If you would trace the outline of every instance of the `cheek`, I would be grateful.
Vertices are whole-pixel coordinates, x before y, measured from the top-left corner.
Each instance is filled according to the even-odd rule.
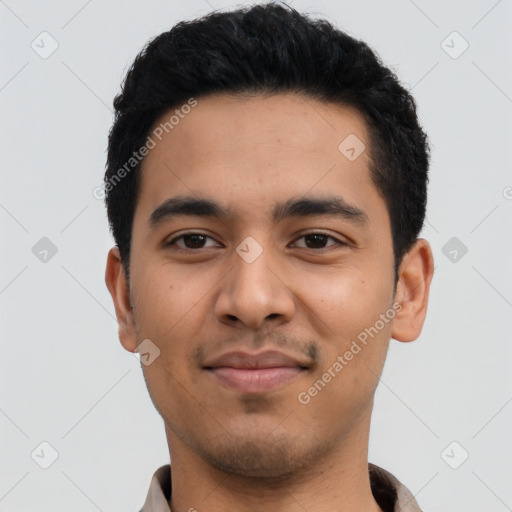
[[[156,340],[171,338],[176,335],[176,331],[182,333],[184,326],[190,326],[191,322],[187,321],[188,316],[194,314],[194,307],[199,304],[201,297],[204,293],[191,279],[175,268],[173,270],[170,265],[160,264],[153,267],[146,265],[133,284],[134,295],[137,299],[136,321],[141,328],[141,335],[151,338],[152,335]]]
[[[315,376],[316,380],[329,381],[327,393],[322,392],[317,403],[329,408],[329,403],[337,403],[343,410],[343,404],[366,403],[371,397],[386,357],[393,316],[386,317],[387,322],[379,319],[390,309],[390,289],[387,275],[382,272],[372,272],[372,268],[364,269],[361,262],[359,267],[345,268],[314,280],[315,286],[310,279],[302,295],[311,313],[311,321],[324,351],[322,363]],[[323,383],[319,382],[317,387],[322,387]]]
[[[152,275],[147,274],[141,277],[137,289],[138,305],[136,309],[135,321],[137,325],[137,332],[138,342],[148,339],[155,344],[159,353],[157,358],[149,365],[143,365],[144,376],[151,395],[157,403],[168,400],[165,395],[175,396],[179,389],[180,385],[187,387],[187,370],[184,363],[187,359],[187,340],[195,338],[194,327],[201,324],[195,316],[200,306],[194,298],[190,293],[191,286],[186,287],[176,279],[171,279],[164,270]]]
[[[305,407],[306,421],[316,423],[320,414],[325,424],[322,428],[329,430],[333,423],[344,426],[348,417],[356,418],[370,407],[371,403],[385,359],[391,331],[391,315],[386,323],[379,319],[388,309],[387,290],[384,286],[378,287],[371,279],[352,277],[334,282],[325,283],[324,293],[315,297],[309,294],[317,324],[316,330],[318,334],[323,330],[325,336],[321,341],[323,352],[322,362],[311,378],[307,388],[301,389],[303,400],[310,400],[310,406]],[[325,416],[320,411],[325,411]]]
[[[382,312],[388,307],[389,291],[381,276],[380,281],[362,268],[352,266],[322,275],[310,276],[301,283],[301,300],[312,314],[312,323],[323,323],[324,327],[321,332],[330,337],[336,336],[341,341],[358,335],[361,330],[373,324]]]
[[[156,271],[142,276],[138,288],[139,305],[136,321],[139,327],[138,334],[139,341],[148,338],[158,347],[159,355],[152,364],[142,367],[148,390],[157,409],[164,415],[170,410],[178,410],[186,405],[186,401],[190,399],[190,395],[182,390],[193,390],[193,385],[196,375],[193,369],[189,367],[190,357],[190,341],[197,339],[200,334],[198,330],[203,324],[201,295],[191,281],[170,273],[168,267],[163,267]]]

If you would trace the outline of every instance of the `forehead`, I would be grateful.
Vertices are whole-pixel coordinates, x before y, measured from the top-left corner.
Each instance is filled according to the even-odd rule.
[[[186,155],[188,163],[203,156],[205,151],[209,154],[229,151],[231,157],[252,147],[265,144],[285,146],[291,149],[325,154],[326,151],[337,157],[339,156],[339,144],[349,135],[355,136],[368,147],[369,143],[366,124],[362,115],[353,107],[324,102],[295,93],[283,93],[270,96],[266,95],[236,96],[225,94],[216,94],[198,99],[195,107],[185,109],[187,104],[172,109],[166,112],[155,121],[151,132],[157,132],[157,146],[147,160],[156,158],[174,146],[178,146],[185,142],[188,149],[195,149],[194,153]]]
[[[171,196],[220,197],[226,205],[238,204],[239,209],[254,213],[255,206],[280,202],[292,197],[339,192],[349,204],[359,204],[362,210],[369,200],[381,200],[369,176],[369,142],[366,124],[362,115],[356,110],[350,107],[326,103],[296,94],[288,93],[269,96],[260,95],[239,97],[224,94],[198,98],[196,106],[182,109],[178,106],[166,112],[155,122],[149,135],[156,143],[143,162],[138,204],[148,219],[153,209]]]

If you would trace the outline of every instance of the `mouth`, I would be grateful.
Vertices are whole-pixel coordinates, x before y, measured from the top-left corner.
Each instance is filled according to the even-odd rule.
[[[207,370],[222,383],[227,386],[238,391],[248,393],[258,393],[267,392],[275,389],[295,378],[299,374],[307,369],[300,367],[281,367],[254,369],[245,369],[226,367],[218,367]]]
[[[293,380],[309,368],[305,363],[277,351],[267,351],[257,354],[251,354],[243,352],[231,352],[220,357],[205,365],[204,369],[223,385],[239,392],[257,394],[274,390]]]

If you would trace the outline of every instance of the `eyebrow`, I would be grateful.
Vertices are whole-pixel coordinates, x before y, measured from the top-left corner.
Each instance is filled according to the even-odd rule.
[[[360,226],[368,227],[369,221],[367,214],[361,209],[349,204],[342,197],[331,196],[318,198],[312,197],[305,197],[297,199],[291,199],[276,204],[273,209],[272,216],[274,223],[278,223],[288,218],[322,215],[340,217]],[[178,196],[166,200],[153,211],[149,219],[149,225],[151,229],[155,229],[164,222],[179,216],[195,216],[215,218],[226,222],[231,215],[230,209],[211,199],[182,196]]]

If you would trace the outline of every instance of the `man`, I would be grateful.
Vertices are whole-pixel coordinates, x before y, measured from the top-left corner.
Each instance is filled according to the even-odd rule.
[[[121,343],[126,350],[140,353],[144,376],[152,401],[164,420],[171,462],[155,472],[142,512],[297,511],[378,512],[421,510],[411,493],[392,474],[368,462],[368,439],[374,395],[391,337],[405,343],[418,338],[425,319],[433,267],[432,252],[427,240],[417,238],[424,222],[429,151],[426,135],[418,124],[414,100],[366,44],[357,41],[323,21],[314,21],[286,6],[266,4],[183,22],[152,40],[134,62],[115,101],[116,117],[110,135],[105,185],[109,221],[117,245],[109,251],[105,279],[115,305]]]

